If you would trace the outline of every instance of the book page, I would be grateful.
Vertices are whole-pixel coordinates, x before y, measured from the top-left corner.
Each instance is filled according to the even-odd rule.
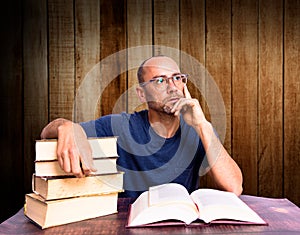
[[[201,189],[194,191],[191,195],[192,198],[197,205],[199,209],[200,215],[200,219],[207,223],[211,222],[211,221],[219,219],[243,221],[248,222],[259,224],[266,224],[256,213],[241,200],[233,193],[210,189]]]
[[[164,187],[154,187],[147,191],[141,194],[137,199],[131,206],[130,213],[128,221],[128,226],[139,226],[151,223],[164,221],[169,220],[177,220],[189,224],[198,218],[198,212],[197,208],[194,203],[190,198],[186,190],[182,192],[180,187],[178,188],[172,184],[170,185],[164,185]],[[187,193],[188,198],[189,199],[185,198]],[[152,199],[150,204],[150,198]]]
[[[167,184],[160,185],[158,186],[154,186],[149,188],[149,204],[150,206],[173,202],[175,203],[178,202],[186,203],[191,205],[192,207],[195,203],[192,201],[190,196],[188,192],[185,188],[185,187],[179,184],[173,183],[169,183]]]

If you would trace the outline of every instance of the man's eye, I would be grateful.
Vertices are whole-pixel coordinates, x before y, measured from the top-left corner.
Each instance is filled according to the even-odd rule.
[[[158,77],[158,79],[157,77],[155,81],[156,83],[157,84],[161,84],[165,81],[164,80],[162,77]]]
[[[178,81],[182,79],[182,76],[180,75],[175,75],[177,76],[173,76],[174,81]]]

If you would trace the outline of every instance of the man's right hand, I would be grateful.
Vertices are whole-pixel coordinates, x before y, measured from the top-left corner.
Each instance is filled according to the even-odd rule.
[[[80,125],[68,120],[64,119],[57,119],[47,125],[43,130],[41,134],[41,138],[58,138],[57,155],[58,161],[61,167],[65,172],[72,173],[78,177],[82,177],[96,171],[93,165],[92,151],[86,135],[84,131]]]

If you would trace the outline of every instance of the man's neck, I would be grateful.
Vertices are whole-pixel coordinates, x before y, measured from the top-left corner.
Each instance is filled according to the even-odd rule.
[[[178,117],[161,112],[157,112],[152,110],[149,110],[148,115],[149,121],[151,126],[156,133],[160,136],[164,138],[170,138],[174,136],[179,127],[180,123],[180,118]]]

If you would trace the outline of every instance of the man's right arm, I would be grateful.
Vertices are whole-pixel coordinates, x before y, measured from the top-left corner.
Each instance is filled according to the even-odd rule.
[[[78,124],[66,119],[60,118],[51,122],[42,130],[41,137],[42,139],[51,138],[58,138],[57,155],[58,161],[61,167],[65,172],[72,173],[78,177],[82,177],[89,174],[95,170],[93,166],[92,151],[90,146],[85,132],[82,127]]]

